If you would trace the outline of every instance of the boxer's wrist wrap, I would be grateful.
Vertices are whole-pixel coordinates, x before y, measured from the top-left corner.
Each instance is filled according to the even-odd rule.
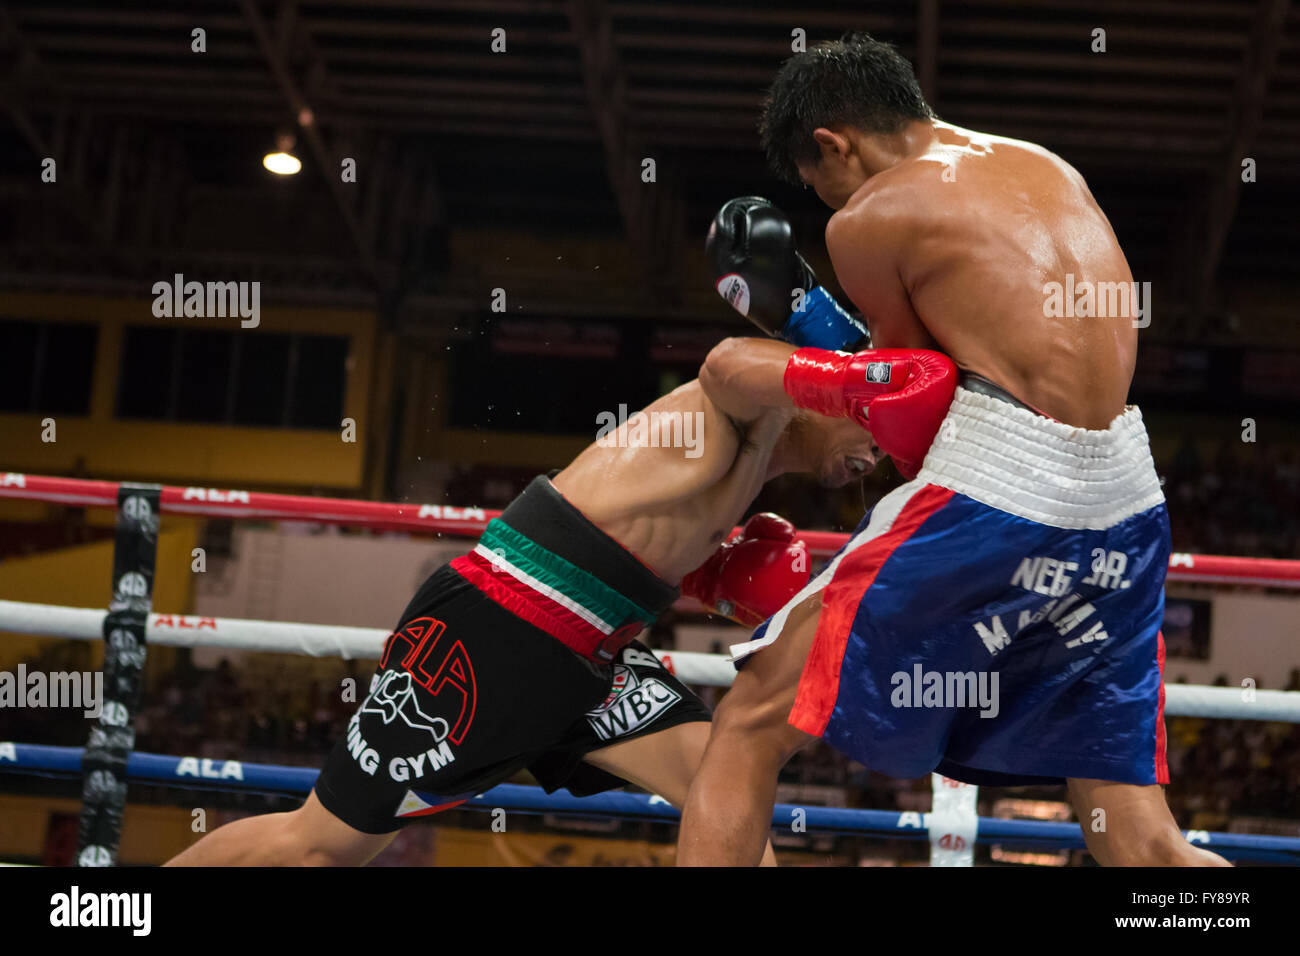
[[[851,355],[815,348],[800,348],[789,357],[783,378],[783,387],[796,406],[830,417],[845,417],[847,413],[843,397],[843,381],[846,366]]]
[[[800,347],[812,347],[831,350],[859,351],[868,335],[867,330],[852,318],[822,286],[816,286],[803,296],[800,309],[792,313],[781,331],[783,340]]]

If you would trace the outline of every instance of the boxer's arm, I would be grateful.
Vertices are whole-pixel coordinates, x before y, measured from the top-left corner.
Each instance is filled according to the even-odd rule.
[[[774,408],[793,409],[794,405],[783,384],[785,370],[791,356],[796,350],[793,345],[770,339],[734,337],[725,339],[711,350],[700,370],[698,380],[707,397],[723,412],[736,422],[751,422],[766,410]]]
[[[876,194],[854,203],[832,216],[827,225],[825,236],[828,252],[837,278],[845,294],[867,319],[874,348],[906,348],[943,350],[923,324],[912,306],[902,263],[904,250],[920,241],[913,198],[905,203],[879,189]]]

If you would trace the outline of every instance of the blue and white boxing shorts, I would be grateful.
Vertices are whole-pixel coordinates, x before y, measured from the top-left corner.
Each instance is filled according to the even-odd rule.
[[[934,771],[976,784],[1008,785],[1092,778],[1139,784],[1167,783],[1161,626],[1170,542],[1167,514],[1139,409],[1130,406],[1103,431],[1069,426],[961,386],[918,477],[880,500],[828,566],[796,597],[732,652],[737,661],[779,638],[791,608],[822,590],[822,611],[788,722],[875,770],[896,777],[918,777]]]

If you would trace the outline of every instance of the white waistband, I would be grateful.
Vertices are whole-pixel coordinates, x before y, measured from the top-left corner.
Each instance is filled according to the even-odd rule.
[[[958,387],[950,409],[916,479],[944,487],[1008,513],[1054,527],[1073,529],[1104,529],[1163,502],[1164,498],[1150,453],[1147,435],[1139,409],[1130,405],[1103,430],[1090,430],[1067,425],[1003,401]]]

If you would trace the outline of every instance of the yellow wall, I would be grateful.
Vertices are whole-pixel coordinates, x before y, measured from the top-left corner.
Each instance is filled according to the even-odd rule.
[[[124,865],[158,864],[174,856],[193,842],[191,831],[192,812],[188,808],[128,804],[125,809],[118,861]],[[40,861],[43,857],[50,817],[55,814],[80,815],[81,802],[70,799],[52,799],[40,797],[0,795],[0,860],[10,861],[19,858]]]
[[[676,858],[676,844],[633,839],[578,835],[570,832],[496,832],[435,826],[431,859],[426,862],[441,867],[466,866],[673,866]],[[826,854],[783,849],[777,852],[779,865],[843,863],[851,861],[833,858]],[[423,861],[409,860],[405,865],[416,865]]]
[[[78,607],[107,608],[111,593],[113,541],[107,540],[0,562],[0,599]],[[193,519],[168,518],[159,536],[153,603],[155,610],[187,614],[192,608],[194,575],[191,571],[191,551],[197,544],[199,522]],[[52,639],[29,635],[0,633],[0,670],[13,670],[18,662],[38,652],[43,643]],[[172,648],[150,648],[150,658],[169,659],[174,652]],[[102,663],[102,644],[93,641],[95,667]]]
[[[339,432],[256,428],[206,424],[120,421],[114,419],[123,332],[128,323],[174,327],[183,321],[198,329],[237,328],[237,319],[157,319],[151,314],[152,298],[133,299],[6,292],[0,307],[0,316],[45,321],[95,322],[100,328],[88,416],[57,415],[57,442],[41,442],[41,415],[0,414],[0,469],[59,475],[75,469],[94,477],[226,486],[271,485],[357,489],[362,486],[369,425],[370,388],[375,356],[375,318],[371,312],[320,308],[302,309],[263,307],[260,325],[245,334],[298,332],[349,336],[350,346],[344,396],[344,414],[357,422],[357,442],[344,443]]]
[[[641,840],[615,839],[579,836],[565,833],[500,833],[437,827],[433,862],[440,866],[673,866],[675,859],[675,845]]]

